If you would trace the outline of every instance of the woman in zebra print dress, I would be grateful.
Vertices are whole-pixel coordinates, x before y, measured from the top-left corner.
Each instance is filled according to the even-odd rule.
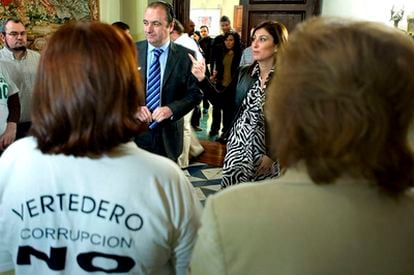
[[[223,174],[221,185],[225,187],[244,182],[256,181],[279,176],[279,169],[277,160],[271,158],[267,153],[265,138],[266,131],[263,108],[266,97],[266,87],[275,69],[277,51],[287,40],[287,31],[285,26],[275,21],[264,21],[253,30],[252,39],[252,50],[254,62],[252,65],[240,67],[237,76],[223,93],[221,97],[231,104],[231,108],[233,115],[232,124],[229,128],[229,132],[224,135],[227,136],[227,152],[224,159]],[[214,102],[216,92],[211,84],[205,76],[205,63],[193,60],[193,73],[199,81],[200,87],[209,99]]]
[[[227,152],[224,161],[222,181],[222,186],[224,187],[242,182],[255,181],[263,180],[268,177],[276,177],[279,173],[279,168],[277,162],[272,160],[266,153],[265,134],[265,123],[263,109],[266,96],[265,92],[266,84],[271,77],[274,68],[271,68],[266,79],[262,80],[260,76],[260,71],[259,64],[256,64],[253,69],[252,76],[257,79],[241,103],[241,111],[235,122],[230,129],[227,145]]]

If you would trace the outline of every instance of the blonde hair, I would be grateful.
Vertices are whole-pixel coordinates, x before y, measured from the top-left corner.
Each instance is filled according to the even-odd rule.
[[[377,23],[357,22],[328,18],[314,18],[297,27],[278,59],[278,70],[275,78],[268,88],[269,93],[266,109],[271,137],[272,149],[283,168],[289,168],[300,161],[304,162],[311,177],[316,183],[329,183],[343,175],[365,178],[375,182],[390,194],[398,194],[414,185],[413,173],[414,163],[412,154],[409,148],[407,134],[414,113],[414,43],[398,31]]]

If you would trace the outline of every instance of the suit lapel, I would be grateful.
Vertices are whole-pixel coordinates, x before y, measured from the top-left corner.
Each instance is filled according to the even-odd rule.
[[[169,52],[166,67],[164,72],[163,85],[164,87],[164,85],[168,80],[173,73],[176,66],[175,66],[177,62],[178,58],[177,53],[176,44],[174,44],[171,40],[169,48]]]
[[[143,84],[146,90],[147,80],[147,57],[148,43],[146,40],[144,43],[140,43],[138,47],[139,65],[138,69],[139,69],[141,75],[142,81],[143,79]]]

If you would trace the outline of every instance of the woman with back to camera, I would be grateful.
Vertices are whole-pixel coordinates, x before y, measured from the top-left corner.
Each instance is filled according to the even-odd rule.
[[[209,197],[203,213],[202,224],[193,253],[191,268],[194,274],[339,274],[414,274],[414,218],[414,198],[412,188],[414,184],[414,156],[409,144],[408,133],[414,117],[414,43],[399,30],[378,23],[345,21],[319,17],[298,26],[290,36],[286,47],[278,58],[278,72],[268,88],[269,94],[266,104],[266,112],[271,140],[271,152],[277,155],[284,172],[280,178],[253,184],[243,184]]]
[[[32,121],[32,137],[21,139],[6,150],[0,159],[0,272],[14,268],[16,274],[48,274],[55,272],[62,274],[83,274],[87,272],[134,274],[186,274],[196,231],[199,225],[200,205],[191,185],[178,166],[171,161],[138,148],[131,139],[144,128],[136,118],[137,106],[144,104],[144,95],[137,67],[135,45],[126,33],[106,24],[95,22],[75,22],[63,26],[52,36],[42,54],[33,96]]]
[[[275,70],[276,52],[287,42],[288,32],[284,25],[275,21],[264,21],[253,30],[252,37],[252,44],[254,63],[239,68],[231,83],[217,98],[217,92],[204,74],[205,70],[204,63],[193,60],[193,73],[199,81],[200,87],[212,102],[218,98],[225,102],[227,108],[230,113],[228,132],[223,134],[227,139],[227,151],[224,161],[222,183],[222,187],[250,181],[258,181],[268,178],[277,177],[279,173],[278,163],[268,155],[265,137],[266,133],[263,108],[266,98],[267,92],[266,88]]]

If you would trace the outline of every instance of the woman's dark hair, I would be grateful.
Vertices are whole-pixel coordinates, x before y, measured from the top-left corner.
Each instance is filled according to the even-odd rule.
[[[195,33],[201,40],[201,33],[198,31],[194,31],[194,35]]]
[[[240,53],[241,56],[242,48],[241,39],[239,34],[237,32],[231,31],[230,32],[226,32],[223,37],[223,41],[224,41],[230,36],[232,36],[234,39],[234,45],[232,50],[238,55]],[[225,46],[224,48],[224,52],[225,52],[229,51]]]
[[[37,139],[38,147],[43,153],[72,155],[76,156],[95,155],[100,155],[120,144],[128,141],[140,132],[143,126],[135,117],[137,107],[144,104],[144,94],[137,68],[136,50],[132,41],[124,32],[106,24],[95,22],[75,22],[63,26],[52,36],[42,54],[40,61],[34,89],[32,105],[32,134]]]
[[[288,36],[288,32],[286,27],[282,24],[280,22],[267,20],[269,21],[264,21],[259,24],[253,29],[252,36],[253,37],[258,29],[265,29],[273,38],[275,46],[280,44],[283,45],[287,42]]]

